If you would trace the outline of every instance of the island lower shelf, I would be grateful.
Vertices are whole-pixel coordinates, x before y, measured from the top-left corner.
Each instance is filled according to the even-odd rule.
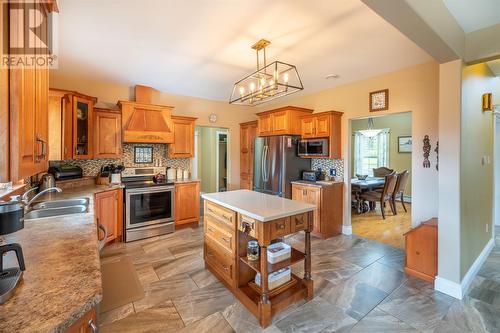
[[[273,316],[287,307],[303,299],[309,300],[313,298],[313,282],[311,276],[311,247],[310,236],[313,211],[295,214],[292,210],[289,215],[275,220],[263,222],[224,207],[205,198],[205,219],[204,224],[205,232],[204,253],[205,265],[239,300],[259,321],[260,325],[264,328],[271,324]],[[292,247],[291,255],[289,259],[272,264],[267,261],[267,248],[272,242],[298,232],[304,232],[304,253]],[[290,281],[274,289],[269,290],[268,281],[268,275],[273,272],[285,267],[302,263],[304,264],[304,276],[300,277],[292,273]],[[247,244],[249,240],[257,240],[260,247],[260,256],[259,261],[249,261],[246,256]],[[257,272],[261,274],[260,286],[255,284],[255,276]]]

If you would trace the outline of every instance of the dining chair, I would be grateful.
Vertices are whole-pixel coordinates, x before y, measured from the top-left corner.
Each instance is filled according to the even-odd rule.
[[[392,169],[390,169],[386,167],[380,167],[378,168],[373,168],[373,176],[376,177],[384,177],[389,174],[393,173],[395,171]]]
[[[382,192],[374,191],[363,192],[360,196],[361,201],[376,202],[376,201],[380,202],[382,216],[385,220],[385,203],[389,201],[390,208],[394,215],[396,215],[395,210],[392,199],[396,184],[397,176],[395,172],[393,172],[385,176],[385,183]]]
[[[409,172],[408,170],[404,170],[403,172],[397,174],[397,179],[394,192],[392,198],[392,204],[394,207],[395,211],[395,215],[397,215],[396,202],[396,201],[399,197],[401,199],[401,203],[405,211],[406,212],[407,212],[407,208],[405,207],[404,198],[404,192],[408,183],[409,176]]]

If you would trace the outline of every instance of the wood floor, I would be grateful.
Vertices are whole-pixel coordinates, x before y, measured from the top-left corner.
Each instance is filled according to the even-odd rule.
[[[380,208],[378,203],[376,210],[367,212],[363,214],[359,214],[353,210],[352,213],[352,224],[353,234],[372,240],[376,241],[402,249],[405,249],[405,241],[403,235],[405,233],[411,229],[411,204],[405,203],[405,204],[409,212],[404,212],[404,210],[400,203],[396,203],[397,207],[398,215],[394,216],[388,207],[386,209],[386,220],[382,219]]]

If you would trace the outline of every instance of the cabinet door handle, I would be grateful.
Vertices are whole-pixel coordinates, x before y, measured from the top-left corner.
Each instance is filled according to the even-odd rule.
[[[285,229],[285,224],[276,224],[276,229],[281,230]]]
[[[232,222],[230,221],[232,221],[232,217],[228,217],[227,215],[223,214],[222,213],[222,217],[228,221]]]
[[[93,319],[90,319],[88,322],[88,326],[90,329],[92,333],[96,333],[98,332],[98,328],[97,327],[93,321]]]
[[[304,224],[304,221],[301,219],[296,218],[295,221],[296,225],[300,225]]]

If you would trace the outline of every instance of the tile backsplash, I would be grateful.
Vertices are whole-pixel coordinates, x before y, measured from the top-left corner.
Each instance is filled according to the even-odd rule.
[[[99,159],[77,160],[54,161],[50,161],[51,166],[58,163],[63,163],[80,166],[83,170],[84,176],[96,176],[100,170],[101,166],[108,164],[122,164],[127,167],[147,167],[154,166],[158,159],[161,166],[185,169],[190,169],[191,165],[190,166],[191,158],[169,158],[167,154],[168,152],[168,146],[164,144],[141,144],[125,143],[123,146],[123,157],[120,159]],[[134,164],[134,146],[144,146],[153,147],[153,163],[148,163]]]
[[[344,161],[341,159],[326,159],[328,158],[315,159],[313,158],[311,162],[311,166],[312,170],[316,170],[320,169],[327,172],[331,169],[336,169],[336,176],[341,178],[343,177],[344,169]]]

